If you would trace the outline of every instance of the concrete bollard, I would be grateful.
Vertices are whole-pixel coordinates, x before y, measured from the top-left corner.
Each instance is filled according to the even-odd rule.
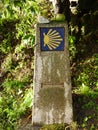
[[[45,124],[58,124],[65,123],[70,124],[73,120],[72,98],[71,89],[70,67],[69,57],[68,38],[68,28],[66,23],[50,23],[48,24],[38,24],[36,30],[36,39],[35,56],[34,81],[34,92],[33,111],[33,125],[36,126],[42,126]]]

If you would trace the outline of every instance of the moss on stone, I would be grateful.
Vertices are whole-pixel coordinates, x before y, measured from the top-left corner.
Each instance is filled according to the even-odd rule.
[[[50,125],[45,125],[39,130],[65,130],[65,128],[69,125],[65,124],[52,124]],[[70,129],[69,128],[69,130],[70,130]]]

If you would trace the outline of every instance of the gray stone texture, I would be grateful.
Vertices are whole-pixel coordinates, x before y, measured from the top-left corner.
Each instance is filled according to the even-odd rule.
[[[69,58],[68,39],[68,31],[67,24],[65,23],[50,23],[48,24],[39,24],[37,25],[36,34],[36,40],[35,55],[35,59],[34,78],[34,92],[33,111],[33,123],[35,126],[38,125],[51,124],[58,123],[66,123],[70,124],[71,123],[73,119],[72,100],[71,87],[70,68]],[[65,28],[64,51],[41,51],[40,46],[40,28],[42,28],[43,27],[63,27]]]

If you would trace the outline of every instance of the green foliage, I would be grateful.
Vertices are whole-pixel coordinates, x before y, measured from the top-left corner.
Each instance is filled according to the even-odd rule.
[[[36,1],[38,5],[39,15],[40,15],[50,20],[51,20],[51,19],[53,16],[53,10],[52,3],[50,1],[44,0],[40,0],[42,1]]]
[[[40,130],[65,130],[66,125],[64,124],[54,124],[52,125],[47,125],[43,126]]]
[[[98,113],[97,115],[98,107],[98,99],[97,101],[98,95],[98,41],[98,23],[97,25],[98,12],[96,8],[96,7],[98,4],[97,0],[92,2],[91,0],[90,1],[86,0],[82,1],[83,0],[79,0],[78,7],[75,14],[71,14],[71,20],[69,26],[69,35],[70,33],[69,40],[70,45],[69,48],[70,52],[71,68],[72,84],[73,94],[77,95],[73,103],[75,106],[74,111],[76,111],[75,115],[75,119],[80,126],[79,127],[80,129],[84,129],[86,130],[91,129],[89,130],[94,130],[98,128],[97,121],[98,123]]]
[[[77,130],[78,127],[76,126],[78,126],[76,122],[72,122],[70,125],[66,124],[55,124],[45,125],[39,130],[68,130],[66,129],[71,130]]]
[[[91,58],[86,59],[85,61],[81,61],[80,64],[77,65],[77,66],[80,71],[78,71],[77,75],[76,73],[76,78],[74,79],[75,81],[74,80],[76,87],[77,85],[81,92],[86,91],[84,92],[91,90],[89,89],[93,89],[97,88],[98,78],[98,54],[94,54]]]
[[[70,60],[71,60],[75,57],[76,53],[76,49],[75,44],[76,39],[75,36],[71,35],[69,35],[69,46],[70,56]]]
[[[35,41],[35,25],[37,20],[36,19],[36,15],[38,11],[36,2],[31,0],[23,0],[19,1],[13,0],[3,0],[1,1],[0,2],[0,66],[1,64],[0,71],[0,91],[1,89],[0,96],[0,130],[15,130],[18,128],[18,124],[21,116],[23,116],[27,110],[27,109],[31,109],[32,103],[33,89],[32,91],[33,75],[33,49]]]
[[[23,90],[26,86],[26,82],[25,80],[21,81],[16,80],[6,79],[4,83],[2,85],[3,89],[4,89],[1,94],[0,103],[0,125],[2,129],[3,130],[8,129],[12,130],[16,129],[17,125],[17,120],[19,120],[20,116],[24,114],[26,110],[27,109],[31,107],[32,105],[32,97],[33,93],[31,92],[33,92],[31,88],[25,89],[25,91]]]
[[[32,100],[32,96],[30,96],[34,93],[32,93],[32,89],[30,89],[26,90],[24,94],[23,94],[22,90],[20,90],[10,89],[10,91],[5,89],[3,92],[2,96],[1,94],[2,98],[0,98],[0,124],[1,130],[12,130],[17,129],[18,124],[16,123],[18,123],[17,120],[19,120],[20,116],[24,114],[25,114],[26,110],[31,107]],[[5,87],[7,87],[6,85]],[[10,86],[10,83],[9,84]]]
[[[12,51],[13,45],[15,46],[15,40],[19,39],[20,40],[21,38],[21,42],[25,44],[29,47],[33,47],[33,45],[35,41],[35,31],[34,27],[36,23],[36,19],[35,15],[37,12],[37,6],[35,2],[31,0],[27,1],[16,1],[12,1],[12,2],[9,0],[10,1],[5,1],[1,2],[2,8],[3,9],[0,9],[1,14],[0,27],[0,34],[2,39],[1,40],[2,45],[0,45],[0,49],[2,53],[10,53],[8,52]]]
[[[13,43],[13,42],[15,39],[15,30],[16,32],[15,26],[16,22],[19,22],[17,21],[19,20],[10,18],[8,19],[2,19],[4,18],[0,19],[0,36],[1,40],[0,41],[0,52],[4,53],[5,54],[9,53],[12,49]]]

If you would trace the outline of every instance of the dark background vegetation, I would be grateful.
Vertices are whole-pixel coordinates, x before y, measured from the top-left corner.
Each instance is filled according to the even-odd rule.
[[[33,82],[34,60],[34,56],[35,32],[35,26],[37,22],[37,16],[40,11],[38,7],[38,2],[34,0],[0,0],[0,130],[14,130],[18,128],[18,126],[21,122],[21,118],[25,117],[29,120],[31,117],[31,113],[33,90]],[[92,130],[96,130],[98,127],[98,68],[98,0],[79,0],[78,4],[76,4],[75,8],[71,8],[69,26],[69,43],[70,59],[71,67],[72,89],[73,99],[74,119],[77,123],[79,127]],[[51,9],[49,4],[45,4],[48,1],[43,0],[47,10],[47,14],[49,15]]]

